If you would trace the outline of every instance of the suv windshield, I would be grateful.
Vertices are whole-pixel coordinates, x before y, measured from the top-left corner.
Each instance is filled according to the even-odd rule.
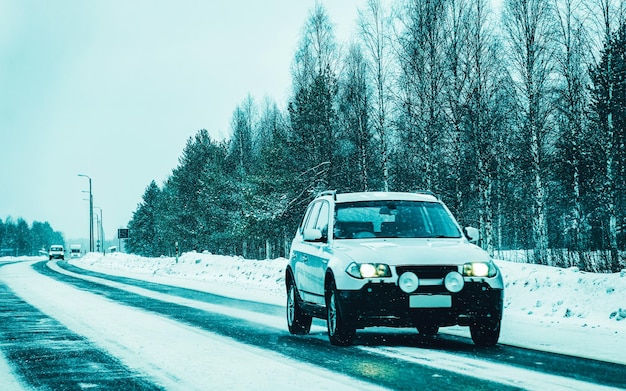
[[[461,238],[461,233],[449,214],[441,204],[432,202],[408,201],[361,201],[349,203],[336,203],[334,233],[334,238],[339,239],[380,238]]]

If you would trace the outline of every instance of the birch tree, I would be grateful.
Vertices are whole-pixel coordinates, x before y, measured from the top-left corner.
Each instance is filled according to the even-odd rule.
[[[372,180],[370,170],[372,164],[373,148],[371,127],[369,119],[370,105],[370,94],[367,79],[367,65],[359,44],[352,44],[349,49],[345,62],[339,88],[339,102],[340,126],[338,152],[339,158],[347,163],[338,165],[340,180],[346,190],[361,191],[369,191]]]
[[[327,71],[334,75],[336,72],[339,55],[333,26],[325,9],[320,3],[317,3],[311,11],[305,24],[301,38],[292,65],[292,81],[294,94],[297,94],[301,89],[309,87],[317,76]]]
[[[448,5],[446,21],[448,34],[446,34],[446,66],[447,82],[445,90],[447,120],[451,127],[449,147],[450,152],[448,162],[451,167],[449,176],[451,180],[449,194],[450,202],[448,206],[454,210],[455,214],[460,220],[469,222],[472,218],[472,208],[466,208],[467,198],[471,196],[469,189],[472,185],[467,181],[471,178],[457,168],[465,165],[467,158],[464,154],[469,150],[465,146],[464,128],[463,124],[464,118],[464,111],[468,98],[470,86],[469,31],[471,20],[470,6],[473,0],[451,0]]]
[[[499,160],[507,149],[502,143],[501,133],[505,131],[507,114],[502,104],[505,97],[503,85],[506,78],[506,73],[498,60],[501,56],[494,31],[490,22],[491,10],[487,0],[474,0],[468,8],[467,44],[468,74],[467,82],[469,89],[463,112],[464,116],[462,125],[466,134],[468,160],[475,171],[475,177],[478,193],[478,214],[483,246],[492,255],[494,251],[494,209],[493,205]]]
[[[503,7],[503,24],[508,37],[510,63],[518,98],[520,113],[520,126],[527,149],[529,163],[527,169],[531,191],[530,197],[532,205],[532,229],[536,263],[550,264],[547,258],[548,240],[546,177],[546,154],[550,146],[551,128],[549,124],[553,110],[553,98],[551,94],[553,87],[552,75],[554,64],[554,25],[553,10],[550,2],[543,0],[505,0]]]
[[[567,247],[577,252],[584,250],[583,239],[586,224],[582,201],[583,186],[581,182],[585,174],[586,163],[584,154],[586,134],[588,126],[586,111],[589,104],[589,96],[588,92],[590,83],[587,69],[591,65],[590,48],[587,31],[582,21],[584,16],[579,11],[584,8],[582,2],[578,0],[554,0],[554,7],[557,18],[557,25],[556,40],[558,47],[556,58],[556,70],[561,80],[558,90],[557,117],[561,132],[559,144],[559,155],[561,179],[566,190],[561,199],[569,208],[562,212],[562,229]]]
[[[369,61],[368,73],[375,92],[371,103],[372,107],[371,112],[376,140],[379,145],[380,166],[382,171],[382,190],[389,191],[390,187],[389,180],[389,149],[388,145],[389,131],[389,116],[390,94],[389,90],[390,70],[392,66],[390,48],[390,20],[383,5],[380,0],[368,0],[364,10],[359,10],[358,23],[359,35],[363,44],[365,54]]]
[[[253,143],[254,133],[253,124],[256,120],[257,108],[252,97],[249,95],[240,105],[235,108],[231,122],[232,133],[231,140],[231,147],[230,156],[235,162],[241,181],[245,176],[251,168],[253,161]]]
[[[440,147],[447,135],[443,89],[445,81],[444,63],[445,59],[445,16],[445,1],[441,0],[428,1],[414,0],[404,2],[399,21],[402,29],[398,38],[398,58],[400,70],[398,89],[401,95],[401,115],[397,123],[398,135],[400,145],[396,169],[397,174],[396,181],[401,190],[411,190],[423,188],[439,192],[440,161],[441,161]]]

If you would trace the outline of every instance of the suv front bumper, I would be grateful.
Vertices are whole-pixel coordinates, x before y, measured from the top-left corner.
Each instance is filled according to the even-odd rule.
[[[503,290],[491,288],[488,284],[472,282],[465,284],[464,288],[458,293],[447,292],[443,287],[430,287],[426,289],[421,288],[411,294],[404,293],[396,284],[386,283],[369,283],[359,290],[339,290],[340,306],[341,313],[359,328],[372,326],[413,327],[425,324],[441,326],[448,326],[457,325],[466,326],[481,318],[490,318],[501,319],[503,308]],[[411,305],[411,296],[417,296],[428,297],[448,304],[440,306],[427,306]]]

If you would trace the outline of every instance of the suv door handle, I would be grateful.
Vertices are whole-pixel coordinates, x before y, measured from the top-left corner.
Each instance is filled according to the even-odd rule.
[[[301,261],[304,262],[308,262],[308,256],[304,255],[301,257]]]

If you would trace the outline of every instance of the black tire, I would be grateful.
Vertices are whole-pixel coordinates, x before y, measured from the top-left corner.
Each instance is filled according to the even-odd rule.
[[[429,338],[432,338],[438,334],[439,330],[439,326],[433,324],[428,323],[418,326],[417,329],[418,331],[421,336]]]
[[[332,283],[328,292],[327,293],[327,323],[329,340],[332,345],[339,346],[351,346],[356,336],[356,329],[344,315],[342,314],[336,288],[334,283]]]
[[[290,333],[296,335],[304,335],[309,333],[310,331],[312,321],[312,317],[304,313],[301,309],[299,301],[299,295],[294,282],[290,279],[287,286],[287,300],[286,311],[288,328]]]
[[[488,347],[496,345],[499,338],[501,326],[501,320],[492,318],[480,318],[470,325],[470,332],[473,342],[480,347]]]

